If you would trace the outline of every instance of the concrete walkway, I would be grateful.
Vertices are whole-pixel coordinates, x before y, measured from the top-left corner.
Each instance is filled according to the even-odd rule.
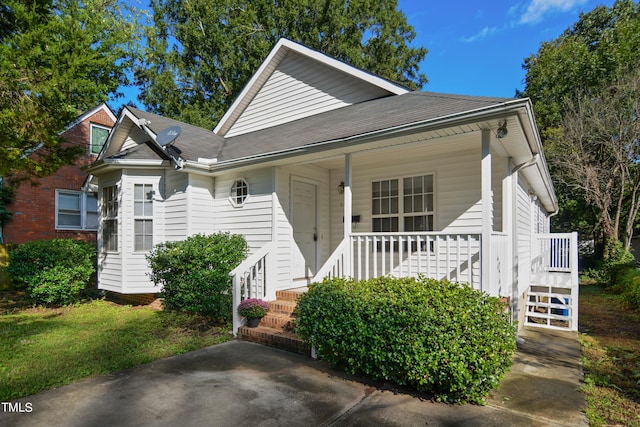
[[[79,382],[12,402],[14,409],[32,407],[31,412],[7,412],[4,403],[0,410],[0,426],[7,426],[331,426],[588,426],[583,413],[586,401],[578,390],[582,377],[580,349],[576,334],[527,329],[514,360],[514,365],[497,390],[492,393],[487,406],[442,404],[429,401],[427,397],[400,390],[390,385],[370,383],[329,369],[322,363],[299,355],[247,342],[234,341],[162,360],[131,370]]]

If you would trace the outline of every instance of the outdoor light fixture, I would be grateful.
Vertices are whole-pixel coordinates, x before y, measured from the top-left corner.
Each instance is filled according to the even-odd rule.
[[[338,186],[338,193],[342,195],[343,193],[344,195],[344,190],[345,186],[344,181],[341,181]]]
[[[496,136],[500,139],[506,137],[508,133],[507,124],[507,122],[505,121],[500,123],[498,128],[496,132]]]

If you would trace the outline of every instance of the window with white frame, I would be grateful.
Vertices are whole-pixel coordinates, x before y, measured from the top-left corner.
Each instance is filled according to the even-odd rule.
[[[134,184],[134,251],[147,251],[153,249],[153,200],[154,192],[152,184]]]
[[[56,229],[96,230],[98,226],[98,208],[96,194],[77,191],[65,190],[56,190],[56,216],[55,221]]]
[[[249,188],[248,184],[245,179],[241,178],[235,180],[231,188],[230,195],[230,199],[233,205],[237,207],[243,206],[245,202],[249,195]]]
[[[421,231],[432,231],[434,226],[434,179],[433,174],[417,176],[372,181],[372,232],[393,232],[404,231],[408,232]]]
[[[104,251],[117,252],[118,250],[118,191],[117,186],[109,186],[102,189],[102,247]]]
[[[109,134],[110,128],[94,124],[91,124],[90,135],[90,153],[95,155],[99,154],[107,139]]]

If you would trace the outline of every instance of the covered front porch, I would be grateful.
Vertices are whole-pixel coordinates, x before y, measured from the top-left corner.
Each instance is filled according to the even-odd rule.
[[[359,280],[384,276],[411,277],[424,276],[464,283],[489,294],[509,298],[515,322],[550,327],[577,330],[577,236],[573,234],[549,234],[549,218],[544,215],[535,190],[540,183],[529,184],[540,159],[534,155],[512,158],[490,129],[471,129],[455,135],[441,136],[412,134],[409,143],[403,135],[379,142],[375,149],[348,152],[294,165],[275,166],[271,239],[233,271],[234,307],[244,298],[275,299],[276,291],[306,286],[329,277],[352,277]],[[424,187],[418,195],[399,189],[396,196],[409,212],[404,217],[402,205],[396,209],[399,225],[388,219],[394,203],[382,187],[386,181],[390,190],[394,180],[387,177],[397,177],[399,187],[418,178]],[[294,196],[306,187],[313,189],[313,213],[296,220],[296,210],[302,205]],[[410,200],[415,204],[416,196],[422,199],[421,211],[416,213],[406,207]],[[242,321],[234,311],[234,333],[241,325]],[[299,263],[304,267],[304,274],[292,272]],[[378,208],[376,199],[390,204],[386,208]],[[305,245],[315,249],[305,259]],[[282,268],[283,260],[291,262],[292,268]],[[326,235],[332,236],[328,242],[318,242]],[[286,218],[286,225],[278,223],[278,218]]]

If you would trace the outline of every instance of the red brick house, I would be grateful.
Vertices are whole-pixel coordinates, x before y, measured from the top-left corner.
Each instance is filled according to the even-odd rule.
[[[62,167],[53,175],[40,180],[40,185],[34,186],[26,182],[16,189],[14,201],[8,207],[14,217],[2,227],[0,237],[5,244],[20,244],[28,241],[59,238],[72,238],[95,242],[98,225],[98,206],[96,194],[88,184],[88,174],[81,169],[95,160],[106,140],[110,130],[116,122],[116,117],[107,105],[103,104],[85,113],[68,126],[62,135],[70,144],[80,144],[86,147],[85,153],[72,165]]]

